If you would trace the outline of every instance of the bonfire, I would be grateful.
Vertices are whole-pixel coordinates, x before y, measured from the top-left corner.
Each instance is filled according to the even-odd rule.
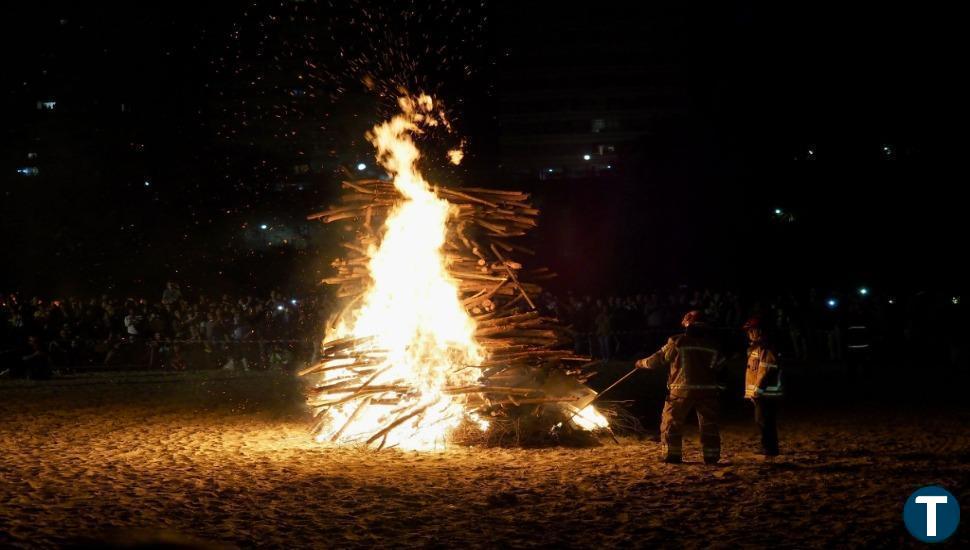
[[[390,179],[361,179],[343,182],[342,204],[312,215],[308,219],[350,224],[352,239],[342,244],[347,253],[333,262],[337,273],[323,282],[335,286],[343,305],[328,321],[319,361],[299,373],[313,378],[307,401],[317,419],[312,429],[317,441],[419,450],[439,448],[460,434],[487,434],[527,423],[535,434],[561,429],[588,430],[608,429],[608,420],[589,403],[596,393],[584,385],[592,361],[569,350],[571,335],[557,320],[541,314],[533,299],[541,290],[535,282],[553,275],[545,269],[527,270],[513,256],[533,253],[514,241],[536,225],[539,212],[529,202],[529,195],[518,191],[431,186],[418,170],[419,150],[413,138],[429,127],[448,125],[444,113],[428,95],[400,97],[401,114],[374,127],[367,135]],[[460,149],[447,154],[456,165],[462,158]]]

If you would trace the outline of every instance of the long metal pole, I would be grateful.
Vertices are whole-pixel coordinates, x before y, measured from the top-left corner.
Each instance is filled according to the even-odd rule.
[[[571,421],[579,412],[592,404],[609,391],[634,374],[640,369],[638,367],[634,367],[634,369],[629,372],[598,394],[591,400],[581,408],[577,407],[577,410],[568,418],[567,422]]]

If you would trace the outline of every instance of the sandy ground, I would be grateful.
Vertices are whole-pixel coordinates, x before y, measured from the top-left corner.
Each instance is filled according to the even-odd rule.
[[[41,383],[3,381],[0,388],[0,547],[56,547],[85,540],[190,537],[210,545],[290,547],[437,547],[772,546],[805,547],[915,545],[900,521],[902,504],[913,489],[932,483],[943,484],[963,502],[964,522],[947,547],[970,545],[970,407],[944,413],[874,407],[809,414],[793,406],[782,422],[784,455],[770,464],[752,455],[753,429],[742,417],[728,422],[724,430],[725,464],[715,467],[701,465],[695,433],[689,431],[687,465],[658,464],[659,444],[631,438],[586,449],[456,449],[433,453],[379,452],[321,447],[310,442],[296,386],[284,375],[214,373],[144,373],[84,375]]]

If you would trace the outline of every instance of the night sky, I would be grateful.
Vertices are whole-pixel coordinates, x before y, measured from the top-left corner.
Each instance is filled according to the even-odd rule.
[[[711,9],[670,4],[636,10],[619,4],[428,2],[305,2],[232,4],[125,3],[114,5],[39,2],[4,8],[0,222],[6,239],[0,288],[44,292],[149,291],[172,277],[206,288],[311,288],[324,273],[338,235],[302,219],[334,199],[344,167],[373,161],[363,131],[391,112],[397,87],[432,92],[444,101],[468,152],[466,164],[451,170],[432,153],[424,169],[444,183],[520,187],[532,190],[544,211],[539,260],[561,272],[563,288],[635,290],[644,286],[688,283],[772,288],[809,287],[957,288],[967,275],[961,256],[966,224],[960,192],[966,136],[956,17],[926,8],[850,8],[813,3],[782,7],[743,3]],[[686,115],[655,127],[623,152],[615,174],[551,182],[504,174],[501,167],[500,99],[516,86],[500,77],[510,69],[527,70],[536,57],[567,64],[554,45],[566,23],[590,18],[661,47],[675,80]],[[426,144],[430,153],[454,145],[459,136],[431,135]],[[587,71],[589,61],[576,59],[576,71]]]

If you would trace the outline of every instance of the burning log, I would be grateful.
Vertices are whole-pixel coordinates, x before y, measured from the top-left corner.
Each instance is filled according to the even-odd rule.
[[[528,387],[512,387],[504,386],[479,385],[475,386],[452,388],[446,388],[443,392],[453,395],[468,393],[475,393],[486,394],[490,393],[513,394],[528,394],[541,393],[540,389]]]
[[[322,347],[322,352],[325,354],[330,355],[349,348],[359,348],[373,341],[375,337],[371,336],[366,336],[368,337],[356,338],[352,337],[344,338],[324,343]]]
[[[373,398],[369,396],[356,407],[351,415],[337,431],[333,435],[330,440],[332,442],[338,441],[348,426],[350,426],[358,417],[363,410],[368,407]]]
[[[370,444],[382,437],[386,439],[387,434],[396,427],[408,420],[424,412],[431,404],[418,407],[407,413],[402,415],[376,433],[367,440],[366,444]]]
[[[513,399],[510,394],[506,400],[489,402],[489,406],[498,406],[511,405],[516,407],[520,407],[526,405],[534,405],[552,403],[565,403],[577,401],[579,398],[571,397],[545,397],[539,398]]]

